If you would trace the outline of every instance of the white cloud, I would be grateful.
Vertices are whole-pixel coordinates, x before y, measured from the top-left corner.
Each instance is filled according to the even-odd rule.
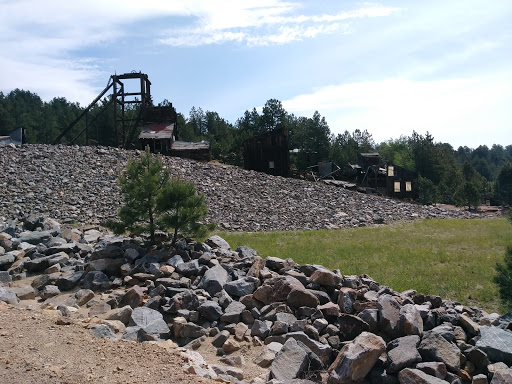
[[[466,145],[475,147],[481,144],[499,143],[506,145],[512,143],[512,134],[509,133],[512,126],[512,119],[507,106],[512,103],[512,77],[503,74],[499,76],[473,79],[458,79],[424,82],[396,79],[331,86],[319,89],[312,93],[298,96],[282,102],[285,109],[298,115],[311,116],[316,109],[325,117],[333,133],[337,134],[347,130],[351,132],[356,129],[369,131],[377,142],[410,134],[415,130],[420,133],[431,132],[436,141],[447,142],[455,146]]]
[[[363,8],[348,12],[318,15],[297,15],[293,14],[297,9],[288,3],[271,2],[254,7],[243,2],[235,2],[227,13],[225,8],[206,7],[196,14],[198,18],[198,26],[179,29],[169,29],[160,40],[160,43],[175,46],[193,46],[209,44],[218,44],[235,41],[252,46],[257,45],[279,45],[332,33],[346,30],[346,26],[342,26],[338,22],[358,18],[387,16],[398,10],[398,8]]]

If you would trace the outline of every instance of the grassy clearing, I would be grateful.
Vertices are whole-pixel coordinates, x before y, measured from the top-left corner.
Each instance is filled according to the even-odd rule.
[[[445,220],[425,220],[384,226],[334,230],[257,233],[219,233],[234,249],[238,246],[243,245],[254,248],[261,257],[272,256],[294,259],[298,264],[321,264],[332,269],[340,269],[342,274],[368,274],[381,284],[387,285],[398,291],[413,289],[425,294],[435,294],[469,305],[477,305],[489,311],[500,311],[497,290],[493,282],[495,263],[503,259],[506,246],[512,243],[512,226],[504,219],[460,220],[449,219]]]

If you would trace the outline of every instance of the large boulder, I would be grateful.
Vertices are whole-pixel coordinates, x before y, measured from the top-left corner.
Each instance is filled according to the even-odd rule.
[[[420,337],[416,335],[410,335],[412,336],[407,336],[396,339],[389,343],[387,347],[388,351],[388,370],[390,373],[394,373],[398,372],[404,368],[413,366],[413,365],[422,361],[422,358],[417,349],[420,342]]]
[[[460,363],[461,353],[458,347],[444,338],[444,337],[437,333],[433,332],[428,332],[423,338],[418,348],[418,350],[422,357],[426,361],[439,361],[445,363],[448,369],[453,372],[457,372],[460,367]]]
[[[227,271],[220,265],[216,265],[205,272],[202,279],[202,287],[212,296],[213,296],[222,290],[224,286],[229,280],[229,275]]]
[[[373,367],[381,354],[386,350],[386,345],[384,341],[381,337],[369,332],[364,332],[351,343],[344,346],[329,369],[330,373],[327,380],[327,384],[343,384],[349,382],[354,382],[363,379]]]
[[[512,332],[507,331],[497,327],[480,326],[478,331],[479,333],[479,337],[475,345],[486,353],[487,353],[489,360],[494,362],[501,361],[510,366],[512,365]]]
[[[394,297],[388,294],[384,294],[378,297],[378,306],[380,322],[380,329],[391,337],[394,338],[401,336],[401,330],[399,326],[400,315],[400,311],[401,307]]]
[[[305,290],[304,286],[297,279],[290,276],[280,276],[268,279],[253,293],[253,297],[265,304],[270,304],[276,302],[282,302],[286,301],[289,294],[293,289],[300,290]]]
[[[129,321],[128,328],[126,328],[125,335],[130,335],[137,334],[138,339],[147,340],[156,340],[165,339],[170,336],[170,330],[163,318],[163,315],[158,311],[145,307],[138,307],[133,310]]]
[[[308,290],[302,288],[300,289],[292,289],[288,295],[286,299],[287,304],[294,308],[303,307],[301,306],[315,308],[319,305],[319,300],[316,295],[315,295]]]
[[[133,287],[124,294],[119,302],[118,306],[120,307],[129,306],[134,309],[142,305],[144,298],[144,292],[140,286],[136,285]]]
[[[282,381],[292,380],[297,378],[306,371],[308,360],[308,354],[306,350],[302,348],[296,340],[290,337],[285,343],[281,349],[277,354],[271,365],[271,373],[273,378]]]
[[[338,275],[331,271],[323,268],[315,270],[309,278],[309,282],[318,284],[330,287],[337,287],[341,285],[342,281],[342,276]]]
[[[7,302],[5,303],[16,305],[19,301],[15,293],[12,289],[0,286],[0,301]]]

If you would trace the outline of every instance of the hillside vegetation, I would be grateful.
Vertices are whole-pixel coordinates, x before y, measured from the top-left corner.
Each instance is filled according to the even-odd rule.
[[[414,289],[423,294],[434,294],[455,300],[467,305],[477,305],[491,312],[500,312],[497,290],[492,280],[494,275],[496,262],[503,260],[505,248],[512,243],[512,231],[509,223],[504,219],[462,220],[448,219],[444,220],[427,220],[383,226],[336,230],[305,231],[262,233],[222,233],[221,235],[234,248],[244,245],[254,248],[261,257],[272,256],[283,258],[291,258],[299,264],[321,264],[333,269],[340,269],[342,274],[368,274],[377,281],[399,291]]]

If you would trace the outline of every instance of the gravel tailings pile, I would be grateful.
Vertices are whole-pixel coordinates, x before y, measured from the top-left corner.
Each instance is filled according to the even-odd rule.
[[[209,210],[208,221],[217,223],[221,228],[234,231],[267,231],[313,229],[361,226],[422,218],[442,218],[446,217],[469,218],[475,215],[460,211],[449,211],[434,207],[426,207],[359,193],[324,184],[272,176],[235,167],[169,157],[165,157],[164,162],[174,174],[195,182],[199,191],[205,194]],[[116,181],[117,174],[123,170],[129,157],[137,152],[105,147],[92,147],[36,145],[25,145],[21,147],[0,146],[0,220],[18,219],[25,215],[33,214],[53,217],[61,222],[100,223],[109,218],[114,218],[122,201]]]

